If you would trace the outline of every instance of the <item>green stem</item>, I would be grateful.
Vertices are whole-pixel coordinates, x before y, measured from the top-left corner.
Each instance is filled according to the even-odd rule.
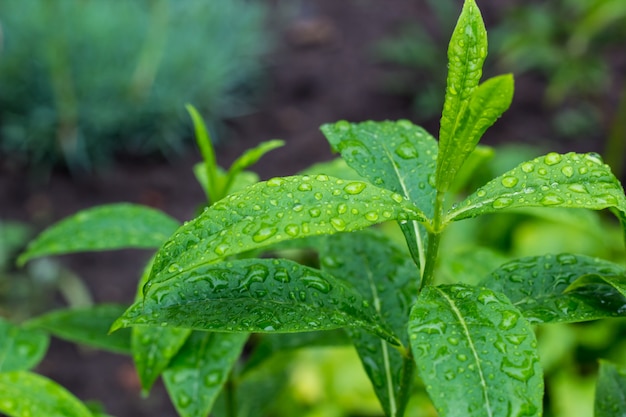
[[[428,232],[428,240],[425,263],[424,273],[420,282],[419,293],[425,287],[432,284],[434,278],[433,276],[438,253],[439,244],[442,230],[443,209],[444,205],[445,193],[438,190],[436,198],[432,231]]]
[[[233,376],[233,372],[231,372],[228,379],[225,384],[224,389],[225,401],[226,417],[236,417],[237,415],[236,392],[236,388]]]

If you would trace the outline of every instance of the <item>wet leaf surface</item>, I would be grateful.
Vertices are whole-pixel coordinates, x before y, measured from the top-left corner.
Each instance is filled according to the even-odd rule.
[[[49,343],[49,338],[45,333],[38,330],[28,329],[15,325],[0,317],[0,372],[27,370],[32,368],[38,364],[44,356],[47,350]]]

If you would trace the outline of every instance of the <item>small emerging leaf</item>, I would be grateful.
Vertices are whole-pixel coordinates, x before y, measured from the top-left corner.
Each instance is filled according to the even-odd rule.
[[[167,281],[152,285],[145,294],[144,300],[136,303],[113,325],[112,329],[137,325],[168,326],[183,328],[232,332],[293,332],[334,329],[344,327],[362,327],[398,345],[397,338],[382,325],[376,311],[353,288],[325,273],[287,260],[271,259],[247,259],[199,266],[179,274]]]
[[[108,331],[111,325],[125,310],[125,306],[108,304],[101,304],[96,306],[84,308],[64,309],[51,312],[30,320],[25,324],[30,328],[40,329],[50,333],[62,339],[119,353],[130,353],[130,332],[126,331],[115,334],[109,335]]]
[[[208,415],[218,395],[227,379],[234,364],[237,360],[248,338],[247,334],[199,332],[194,332],[187,340],[162,376],[173,404],[181,417],[199,417]]]
[[[29,245],[27,249],[19,258],[18,263],[22,265],[32,258],[77,252],[108,250],[126,248],[157,248],[175,231],[179,224],[176,220],[157,210],[139,205],[120,203],[100,206],[82,211],[55,224],[43,232],[33,241]]]
[[[229,169],[228,174],[229,178],[233,178],[247,168],[257,163],[260,159],[262,157],[269,152],[280,147],[284,146],[285,142],[281,140],[273,140],[260,143],[255,147],[247,150],[238,158],[233,163]],[[229,186],[224,191],[225,194],[229,192]]]
[[[601,359],[600,363],[599,374],[595,400],[594,413],[594,417],[614,417],[626,415],[626,369]]]
[[[38,364],[46,353],[49,342],[48,336],[43,332],[36,330],[27,329],[13,324],[0,317],[0,372],[27,370],[32,368]]]
[[[564,322],[574,322],[626,315],[626,298],[609,283],[588,282],[581,281],[579,285],[571,286],[579,279],[586,279],[589,275],[605,277],[626,277],[626,271],[622,266],[606,261],[581,255],[566,254],[522,258],[502,265],[483,281],[483,285],[506,295],[516,307],[520,309],[528,320],[535,323]]]
[[[201,183],[210,202],[216,201],[219,197],[219,192],[217,184],[218,178],[218,168],[214,151],[210,136],[201,115],[194,106],[187,104],[186,108],[193,122],[196,140],[199,149],[203,157],[203,163],[202,165],[204,173],[203,177],[207,179],[206,183]]]
[[[151,275],[144,292],[152,285],[190,272],[195,268],[212,263],[219,259],[289,240],[311,236],[358,230],[387,220],[425,220],[421,211],[398,194],[360,181],[347,181],[323,175],[276,178],[252,186],[242,191],[228,196],[205,210],[200,216],[181,227],[157,253]]]
[[[10,417],[44,416],[49,417],[94,417],[88,408],[68,391],[53,381],[42,376],[26,371],[15,371],[11,372],[0,373],[0,411]]]
[[[540,416],[542,408],[543,376],[538,356],[535,336],[531,327],[518,310],[502,295],[485,288],[479,288],[461,285],[435,287],[429,286],[425,287],[411,312],[409,330],[412,348],[420,376],[426,385],[429,395],[441,417]]]
[[[596,210],[614,208],[626,214],[626,198],[620,183],[611,172],[610,168],[595,153],[583,154],[569,153],[565,154],[549,153],[549,154],[521,164],[512,170],[491,181],[461,202],[452,207],[447,216],[449,220],[459,220],[502,210],[523,207],[555,207],[584,208]]]

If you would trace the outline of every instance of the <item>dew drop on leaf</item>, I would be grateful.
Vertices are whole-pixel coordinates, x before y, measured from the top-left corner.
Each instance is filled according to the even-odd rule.
[[[510,377],[518,380],[523,382],[529,380],[535,374],[533,361],[531,357],[526,357],[522,364],[518,365],[510,361],[508,357],[504,357],[502,364],[501,369],[504,373]]]
[[[221,382],[221,373],[218,371],[213,371],[209,373],[205,376],[204,382],[205,386],[209,387],[213,387],[219,385]]]
[[[299,191],[311,191],[313,187],[312,188],[312,184],[305,182],[304,182],[297,187]]]
[[[499,325],[500,329],[504,330],[508,330],[512,328],[517,324],[519,317],[514,311],[506,311],[506,310],[502,312],[502,316],[501,321]]]
[[[346,228],[346,224],[344,220],[340,218],[332,218],[330,222],[333,228],[338,231],[340,232],[345,230]]]
[[[257,231],[252,237],[252,241],[259,243],[264,241],[270,238],[276,234],[277,230],[275,227],[263,227]]]
[[[562,160],[562,156],[560,154],[553,152],[549,152],[544,158],[544,162],[545,164],[550,166],[554,165],[558,163]]]
[[[565,201],[559,196],[554,194],[546,194],[540,201],[540,203],[546,206],[549,206],[561,204]]]
[[[584,185],[576,183],[566,186],[571,191],[578,193],[587,193],[587,191]]]
[[[277,187],[281,186],[284,182],[284,181],[282,178],[276,177],[267,181],[266,185],[269,187]]]
[[[492,204],[495,209],[499,209],[504,208],[510,206],[513,202],[514,201],[510,198],[506,197],[503,197],[496,199]]]
[[[316,218],[320,216],[321,214],[321,210],[318,208],[311,208],[309,211],[310,216]]]
[[[347,194],[354,195],[360,194],[365,188],[366,184],[362,182],[352,182],[347,184],[344,188],[344,190]]]
[[[326,280],[320,277],[311,275],[301,277],[301,281],[309,288],[314,289],[325,294],[329,293],[331,289],[330,283]]]
[[[290,282],[290,278],[289,274],[286,269],[282,268],[278,268],[275,272],[273,278],[277,281],[282,283],[286,283]]]
[[[523,163],[521,166],[522,171],[526,173],[530,173],[534,171],[534,164],[533,164],[530,162],[525,162],[527,163]]]
[[[378,213],[374,212],[369,212],[365,214],[365,218],[369,221],[373,222],[377,221],[379,217]]]
[[[411,159],[418,158],[419,154],[417,150],[413,145],[413,144],[407,141],[408,142],[404,142],[397,147],[396,146],[395,152],[399,157],[406,160]]]
[[[574,174],[574,170],[572,166],[567,165],[562,168],[561,171],[566,177],[571,178]]]
[[[294,237],[298,235],[299,233],[299,226],[294,224],[290,224],[286,226],[284,230],[287,235]]]
[[[511,188],[515,186],[518,182],[519,181],[518,178],[510,176],[507,176],[502,179],[502,184],[504,187]]]

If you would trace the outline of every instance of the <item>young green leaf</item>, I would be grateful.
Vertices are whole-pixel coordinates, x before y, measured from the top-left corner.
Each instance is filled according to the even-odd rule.
[[[461,202],[452,207],[447,215],[447,220],[459,220],[501,210],[522,207],[558,207],[597,209],[614,208],[623,213],[626,213],[626,198],[620,183],[611,172],[610,167],[603,163],[600,157],[593,153],[583,154],[569,153],[565,154],[549,153],[549,154],[521,164],[512,170],[491,181]]]
[[[301,176],[278,178],[256,184],[242,191],[228,196],[206,209],[200,216],[181,227],[156,255],[151,277],[144,291],[151,285],[171,279],[180,274],[186,274],[198,267],[209,264],[219,259],[254,249],[258,249],[287,240],[311,236],[358,230],[387,220],[425,220],[421,211],[398,194],[360,181],[347,181],[323,175],[313,177]]]
[[[440,125],[439,142],[439,153],[437,161],[438,167],[444,165],[450,159],[455,160],[459,150],[466,151],[465,146],[459,142],[459,129],[461,125],[461,121],[473,93],[479,82],[482,75],[482,69],[487,53],[487,33],[480,12],[474,0],[466,0],[448,47],[448,72],[445,98]],[[451,182],[454,175],[438,168],[436,182],[438,190],[445,191],[442,186]],[[456,161],[455,172],[459,168],[463,158]],[[467,151],[471,152],[472,147],[468,147]]]
[[[356,124],[351,124],[345,121],[323,125],[321,129],[335,151],[339,151],[347,164],[372,183],[400,194],[421,208],[427,218],[432,218],[435,195],[434,182],[435,165],[437,156],[437,141],[423,129],[406,120],[401,120],[396,122],[367,122]],[[411,222],[401,222],[401,226],[415,260],[424,267],[426,230],[416,221]]]
[[[41,331],[24,328],[13,324],[0,317],[0,372],[14,371],[31,369],[38,364],[46,353],[49,343],[49,339],[47,335]]]
[[[429,395],[441,417],[472,416],[540,416],[542,408],[543,377],[536,347],[535,335],[531,327],[519,311],[502,295],[485,288],[479,288],[461,285],[435,287],[429,286],[424,288],[410,315],[409,333],[413,352],[420,377],[424,382]]]
[[[194,332],[187,340],[185,344],[174,358],[168,368],[163,374],[163,379],[172,402],[181,417],[203,417],[208,415],[232,368],[239,357],[248,337],[246,333],[228,333]]]
[[[229,186],[227,192],[228,193],[239,191],[251,185],[260,181],[259,175],[251,171],[242,171],[233,177],[232,181]],[[199,163],[194,165],[193,169],[196,179],[199,183],[207,196],[208,196],[208,186],[209,186],[207,174],[203,163]],[[226,172],[218,167],[217,170],[218,175],[217,186],[219,190],[224,190],[226,185]],[[220,196],[223,196],[220,191]]]
[[[269,141],[263,142],[257,146],[247,150],[238,158],[234,161],[228,171],[228,177],[227,182],[222,192],[224,196],[230,193],[230,186],[237,175],[247,168],[257,163],[260,158],[269,152],[280,147],[284,146],[285,142],[281,140],[273,140]]]
[[[600,364],[598,382],[596,389],[594,412],[594,417],[613,417],[626,415],[626,369],[601,359]]]
[[[410,309],[416,300],[419,271],[414,263],[384,235],[366,231],[347,234],[341,234],[328,237],[326,248],[320,252],[320,261],[323,270],[354,285],[395,333],[401,335],[402,344],[408,347],[408,338],[406,331]],[[408,354],[392,347],[385,341],[360,329],[347,329],[349,334],[358,352],[364,367],[387,416],[402,416],[408,399],[414,367],[413,361]]]
[[[63,220],[51,226],[30,243],[27,249],[18,259],[18,264],[23,265],[30,259],[38,257],[76,252],[108,250],[126,248],[157,248],[175,231],[179,224],[176,220],[157,210],[139,205],[120,203],[100,206],[82,211]]]
[[[576,288],[569,287],[578,280],[591,274],[606,277],[625,277],[626,269],[614,263],[581,255],[565,254],[521,258],[502,265],[483,281],[482,285],[506,295],[516,307],[520,309],[529,321],[535,323],[564,322],[577,322],[609,317],[622,316],[626,315],[626,298],[610,284],[597,284],[587,283]]]
[[[203,187],[210,202],[216,202],[219,198],[218,181],[220,177],[213,147],[209,134],[203,119],[194,106],[187,104],[186,108],[193,122],[197,145],[201,152],[204,161],[203,166],[205,173],[204,177],[207,179],[206,187]]]
[[[446,149],[450,149],[447,157],[442,156],[437,162],[437,189],[441,192],[447,192],[458,172],[477,145],[484,132],[509,108],[512,101],[514,88],[513,76],[509,74],[491,78],[480,85],[472,92],[467,105],[458,119],[452,140]]]
[[[94,417],[88,408],[68,391],[53,381],[42,376],[26,371],[0,372],[0,411],[10,417],[42,416],[51,417]]]
[[[233,332],[292,332],[334,329],[344,327],[362,327],[398,345],[397,337],[385,328],[373,307],[352,287],[326,273],[287,260],[273,259],[247,259],[198,266],[180,273],[167,281],[154,284],[147,289],[143,300],[134,304],[114,324],[112,329],[138,325],[170,326],[184,328]]]
[[[30,320],[24,324],[29,328],[40,329],[50,333],[62,339],[119,353],[130,354],[130,332],[126,331],[116,334],[109,335],[108,331],[111,325],[125,310],[125,306],[108,304],[102,304],[91,307],[59,310],[50,312]]]

